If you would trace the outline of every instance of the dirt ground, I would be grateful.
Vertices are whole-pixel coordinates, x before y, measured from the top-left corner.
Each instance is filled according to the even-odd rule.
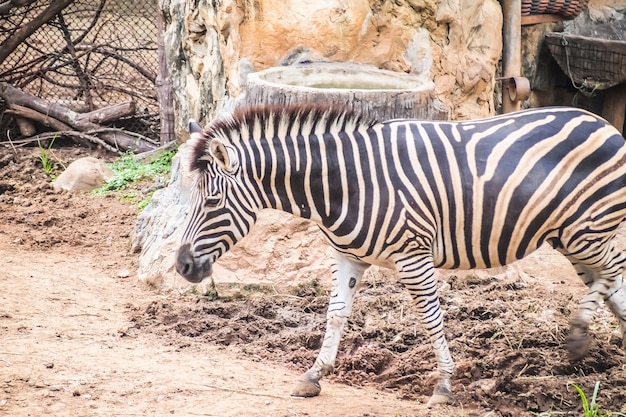
[[[569,363],[564,345],[569,319],[584,288],[566,262],[557,253],[544,248],[527,260],[500,273],[442,271],[440,291],[451,352],[457,365],[453,389],[460,402],[459,406],[428,409],[424,406],[432,389],[433,354],[406,294],[388,271],[373,270],[367,274],[341,344],[336,372],[322,381],[322,393],[318,398],[300,399],[288,397],[293,381],[314,361],[323,334],[329,277],[303,283],[285,295],[263,287],[245,297],[213,300],[197,295],[158,292],[139,283],[134,276],[139,256],[129,252],[129,237],[139,211],[116,197],[101,198],[55,193],[37,160],[37,149],[0,149],[0,416],[117,416],[121,415],[234,416],[464,416],[581,415],[580,398],[570,383],[577,383],[590,397],[597,380],[601,384],[597,401],[605,412],[626,412],[626,357],[614,332],[617,322],[605,308],[598,311],[592,329],[594,339],[590,354],[583,362]],[[59,149],[57,157],[66,162],[94,153],[85,149]],[[626,248],[626,239],[619,237],[619,245]]]

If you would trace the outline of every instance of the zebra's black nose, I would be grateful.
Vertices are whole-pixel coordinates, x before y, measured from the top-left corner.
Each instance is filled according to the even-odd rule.
[[[211,273],[211,265],[203,265],[198,259],[194,257],[191,251],[191,244],[186,243],[177,250],[176,257],[176,271],[187,280],[193,283],[199,283]]]

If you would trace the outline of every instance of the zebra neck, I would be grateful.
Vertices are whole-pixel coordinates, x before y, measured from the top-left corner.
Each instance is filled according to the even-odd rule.
[[[330,202],[329,183],[333,177],[331,172],[323,172],[323,168],[301,156],[296,156],[287,161],[275,157],[266,159],[265,163],[256,163],[250,171],[250,179],[255,185],[259,208],[270,208],[290,213],[296,216],[321,222],[323,217],[320,213],[326,205],[326,212],[330,210]]]

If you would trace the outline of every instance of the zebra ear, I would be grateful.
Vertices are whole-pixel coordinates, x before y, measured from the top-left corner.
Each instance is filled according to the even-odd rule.
[[[190,135],[190,140],[194,140],[200,138],[202,135],[202,131],[203,131],[202,127],[197,121],[193,119],[189,119],[189,123],[188,127]]]
[[[238,169],[239,163],[236,153],[231,147],[225,145],[224,143],[217,139],[212,139],[209,146],[210,152],[215,159],[225,172],[233,173]]]

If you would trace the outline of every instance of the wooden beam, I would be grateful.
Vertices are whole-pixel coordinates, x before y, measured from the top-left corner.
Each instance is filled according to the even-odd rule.
[[[521,17],[521,25],[526,26],[524,25],[529,25],[543,23],[549,23],[562,21],[567,20],[571,20],[568,18],[560,15],[554,14],[541,14],[539,15],[530,15]]]
[[[521,0],[508,0],[503,2],[503,50],[502,65],[503,69],[502,78],[506,79],[520,76],[521,68]],[[513,99],[514,94],[509,94],[509,86],[503,82],[502,89],[502,109],[503,113],[507,113],[520,110],[520,101]]]
[[[614,87],[607,89],[603,101],[602,116],[614,126],[623,134],[625,133],[626,101],[626,83],[622,83]]]

